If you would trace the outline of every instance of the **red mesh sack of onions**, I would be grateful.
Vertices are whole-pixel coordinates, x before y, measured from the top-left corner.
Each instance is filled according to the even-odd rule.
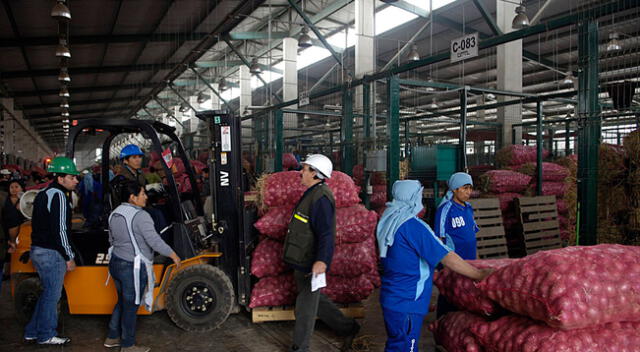
[[[372,188],[373,188],[373,192],[370,196],[370,203],[371,207],[376,208],[381,207],[385,205],[387,201],[387,186],[385,185],[373,185]]]
[[[251,267],[251,273],[255,276],[259,278],[267,276],[275,276],[287,271],[288,268],[283,261],[283,243],[269,239],[265,239],[259,242],[252,254]]]
[[[252,308],[263,306],[267,306],[290,305],[294,303],[297,294],[295,282],[292,273],[271,277],[265,277],[259,280],[254,286],[252,290],[250,303],[249,307]]]
[[[607,244],[585,247],[579,246],[539,252],[498,269],[477,285],[482,292],[508,310],[544,322],[553,327],[567,330],[620,321],[640,321],[640,247]]]
[[[265,181],[262,191],[262,198],[265,205],[269,207],[275,207],[287,205],[295,205],[302,196],[306,189],[301,183],[301,174],[297,171],[284,171],[269,175]],[[337,208],[355,205],[361,201],[358,195],[359,189],[348,175],[338,171],[334,171],[331,178],[326,181],[327,185],[330,187],[334,195]]]
[[[329,297],[333,302],[340,303],[352,303],[359,302],[370,296],[373,291],[374,287],[367,277],[364,275],[352,278],[347,278],[339,276],[327,275],[327,287],[323,288],[323,293]]]
[[[284,206],[280,207],[274,207],[269,209],[253,226],[262,234],[277,240],[284,240],[288,224],[292,215],[293,210],[293,206]]]
[[[376,265],[374,254],[372,254],[369,246],[365,243],[357,243],[349,244],[348,243],[336,245],[330,269],[330,273],[335,276],[354,277],[370,272]]]
[[[436,343],[445,348],[447,352],[483,352],[484,348],[480,344],[476,338],[471,332],[470,328],[474,326],[486,324],[486,321],[481,317],[472,313],[463,311],[449,313],[429,325],[429,330],[433,332]]]
[[[565,178],[569,176],[570,172],[568,168],[554,163],[546,162],[542,162],[542,180],[545,182],[559,182],[564,181]],[[535,162],[531,163],[527,163],[517,167],[515,171],[534,177],[533,178],[534,181],[537,177],[537,170],[536,163]]]
[[[445,268],[437,273],[434,278],[434,284],[438,287],[439,293],[445,296],[449,302],[461,309],[472,312],[489,316],[501,311],[500,305],[488,298],[481,290],[477,288],[475,281],[462,275],[456,273],[445,267]],[[516,259],[486,259],[484,260],[470,260],[467,262],[477,268],[491,268],[496,269],[501,268],[513,262]]]
[[[371,283],[374,287],[375,288],[379,288],[381,285],[381,278],[379,273],[377,267],[376,268],[372,268],[370,272],[364,274],[364,275]]]
[[[484,174],[480,178],[481,186],[486,192],[501,193],[505,193],[509,192],[514,193],[519,193],[526,190],[531,180],[531,176],[526,175],[518,172],[506,170],[491,170]]]
[[[500,204],[500,207],[503,212],[508,211],[512,208],[513,202],[515,198],[523,197],[522,196],[522,195],[518,193],[514,193],[508,192],[507,193],[503,193],[495,195],[499,200]]]
[[[297,160],[294,155],[295,154],[289,153],[284,153],[282,156],[282,167],[285,169],[294,169],[298,168],[299,164]]]
[[[543,323],[537,322],[521,316],[509,315],[492,322],[470,325],[472,332],[487,351],[504,352],[604,352],[640,351],[640,323],[634,322],[618,322],[568,331],[557,330]]]
[[[369,237],[373,237],[376,228],[378,216],[375,211],[371,211],[367,209],[362,205],[359,204],[354,206],[345,208],[338,208],[336,212],[336,243],[356,243],[361,242]]]
[[[534,163],[537,161],[537,151],[535,146],[514,145],[510,145],[501,149],[496,152],[496,160],[499,165],[508,166],[522,165],[529,162]],[[543,158],[546,158],[549,154],[548,150],[543,150]]]

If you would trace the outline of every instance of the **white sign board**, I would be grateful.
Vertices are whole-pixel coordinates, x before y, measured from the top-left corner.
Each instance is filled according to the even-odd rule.
[[[223,152],[230,152],[231,150],[231,135],[230,126],[221,126],[221,148]]]
[[[479,39],[477,31],[476,33],[471,34],[455,39],[451,41],[450,50],[450,62],[452,63],[464,60],[470,58],[478,56]]]
[[[301,92],[299,96],[299,106],[303,106],[308,105],[310,104],[309,95],[309,93],[307,92]]]

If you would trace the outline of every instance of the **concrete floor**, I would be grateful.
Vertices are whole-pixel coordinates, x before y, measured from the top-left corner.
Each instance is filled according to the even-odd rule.
[[[152,315],[138,318],[137,339],[138,344],[151,347],[153,351],[186,351],[257,352],[286,351],[290,344],[293,322],[281,322],[253,324],[248,313],[232,315],[219,329],[204,333],[192,333],[182,330],[174,325],[165,312],[158,312]],[[72,338],[72,343],[65,347],[46,347],[22,343],[23,327],[15,321],[13,301],[10,295],[9,284],[5,280],[0,295],[0,351],[37,351],[41,352],[52,351],[118,351],[102,347],[102,343],[106,333],[109,316],[70,315],[66,312],[60,317],[59,334]],[[377,291],[364,303],[366,308],[365,318],[360,320],[362,327],[360,335],[356,340],[356,351],[383,351],[386,337]],[[342,341],[333,334],[329,328],[322,323],[318,323],[312,340],[311,351],[338,351]],[[425,328],[435,317],[432,312],[425,321],[420,346],[420,351],[434,351],[434,345],[431,333]]]

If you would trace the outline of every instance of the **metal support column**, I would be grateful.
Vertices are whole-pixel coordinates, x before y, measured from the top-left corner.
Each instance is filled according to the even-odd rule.
[[[568,156],[570,153],[571,155],[570,140],[570,132],[571,122],[569,121],[568,120],[565,124],[565,156]]]
[[[342,110],[341,133],[341,171],[351,176],[353,168],[354,162],[353,127],[353,96],[352,89],[348,88],[343,90],[342,101]]]
[[[267,116],[260,116],[255,120],[256,130],[256,134],[258,145],[257,144],[256,167],[256,172],[258,175],[262,174],[265,170],[265,164],[264,166],[266,152],[268,151],[268,130],[267,128],[268,124],[268,120]]]
[[[543,176],[542,163],[543,150],[542,143],[542,129],[543,109],[543,105],[541,100],[536,103],[536,150],[537,154],[536,165],[536,173],[537,177],[536,182],[536,195],[541,197],[542,193],[542,174]]]
[[[388,101],[387,128],[387,182],[389,199],[391,196],[393,183],[399,179],[400,146],[399,141],[400,94],[400,90],[399,79],[397,75],[393,75],[387,79]]]
[[[598,44],[598,22],[594,20],[584,20],[578,24],[578,63],[579,67],[578,112],[578,226],[577,241],[579,245],[593,245],[597,243],[598,201],[597,191],[598,185],[598,166],[599,148],[601,136],[600,106],[598,100],[599,87]]]
[[[284,137],[283,132],[284,127],[283,116],[283,112],[280,108],[274,111],[274,130],[275,134],[274,139],[275,148],[274,165],[274,172],[282,171],[283,140]]]
[[[460,114],[460,134],[459,139],[460,149],[459,151],[460,159],[459,163],[461,171],[468,172],[468,166],[466,153],[467,127],[467,87],[463,88],[465,89],[460,90],[460,105],[461,109]]]
[[[371,131],[370,121],[371,113],[371,83],[364,83],[363,86],[362,103],[363,111],[364,143],[362,150],[362,157],[364,181],[364,185],[358,185],[363,186],[361,195],[364,204],[368,209],[370,205],[368,189],[370,176],[366,169],[367,151],[371,149],[372,144],[370,143]]]

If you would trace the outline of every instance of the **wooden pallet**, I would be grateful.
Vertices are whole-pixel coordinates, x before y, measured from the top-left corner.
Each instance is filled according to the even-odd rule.
[[[294,311],[294,306],[271,306],[269,307],[257,307],[252,309],[252,319],[253,323],[257,323],[277,321],[291,321],[295,320]],[[339,309],[347,316],[354,318],[363,318],[365,310],[362,303],[354,303],[350,304],[337,304]]]
[[[522,231],[522,235],[525,245],[527,255],[543,250],[555,249],[563,247],[560,235],[556,198],[555,196],[539,196],[537,197],[523,197],[515,199],[517,212],[520,222]]]
[[[483,259],[508,258],[508,250],[502,218],[502,213],[500,207],[500,201],[496,198],[484,198],[482,199],[474,199],[469,201],[474,210],[474,219],[481,230],[476,234],[477,242],[477,248],[478,258]]]

